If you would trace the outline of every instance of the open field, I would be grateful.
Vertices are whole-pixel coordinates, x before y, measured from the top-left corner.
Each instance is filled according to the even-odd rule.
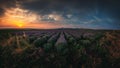
[[[100,30],[80,29],[52,29],[36,30],[34,29],[18,30],[13,29],[5,30],[6,29],[2,30],[1,28],[0,33],[0,68],[120,68],[120,30]]]

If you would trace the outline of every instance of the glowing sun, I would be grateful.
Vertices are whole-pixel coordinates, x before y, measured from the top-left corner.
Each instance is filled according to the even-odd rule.
[[[21,28],[23,27],[23,24],[17,24],[18,27]]]

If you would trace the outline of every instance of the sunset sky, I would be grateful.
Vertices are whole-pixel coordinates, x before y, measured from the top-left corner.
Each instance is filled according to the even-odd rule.
[[[120,29],[120,1],[118,0],[0,0],[0,28],[38,28],[42,29],[57,28],[83,28],[100,29]]]

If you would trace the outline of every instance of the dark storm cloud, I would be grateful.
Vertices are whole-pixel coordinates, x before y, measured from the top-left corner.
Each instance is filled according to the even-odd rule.
[[[110,17],[119,18],[120,18],[120,13],[119,15],[120,9],[120,0],[101,0],[100,2],[99,0],[98,6],[100,7],[98,7],[101,11],[102,12],[105,14],[109,15]]]
[[[64,15],[65,14],[73,13],[74,15],[78,15],[82,14],[83,16],[89,13],[89,15],[92,11],[94,14],[97,10],[97,14],[100,15],[107,15],[111,17],[118,18],[120,15],[119,16],[120,8],[120,3],[119,5],[120,1],[118,0],[37,0],[33,2],[25,2],[25,3],[23,2],[22,4],[24,8],[39,12],[39,13],[44,14],[48,14],[53,12],[56,11],[56,12]]]
[[[71,13],[75,15],[82,14],[83,16],[89,13],[98,11],[98,14],[101,14],[99,15],[103,14],[110,15],[112,17],[118,18],[120,16],[119,11],[120,13],[120,1],[118,0],[0,0],[0,13],[1,15],[4,11],[4,8],[8,8],[15,7],[16,5],[16,3],[18,3],[22,5],[22,7],[30,10],[38,12],[42,14],[47,14],[51,13],[55,11],[56,12],[65,15],[63,14],[67,14]]]
[[[9,8],[17,6],[16,5],[16,0],[0,0],[0,16],[4,15],[5,9]]]
[[[13,7],[15,5],[16,1],[17,0],[0,0],[0,6],[1,8],[6,7],[6,8]]]
[[[86,10],[92,9],[93,9],[93,8],[95,4],[95,1],[94,3],[95,0],[89,1],[91,0],[37,0],[37,1],[30,3],[23,3],[24,7],[25,8],[33,10],[38,11],[42,13],[46,13],[44,14],[48,13],[52,13],[50,12],[54,11],[62,13],[65,12],[63,13],[70,12],[72,12],[70,11],[75,12],[73,11],[71,11],[77,9],[78,11],[88,9]]]
[[[49,18],[49,19],[46,17],[44,18],[44,16],[47,16],[45,15],[49,16],[49,14],[54,14],[54,12],[57,16],[57,14],[60,15],[61,18],[64,18],[62,19],[63,21],[61,22],[66,22],[74,24],[83,24],[87,25],[87,24],[92,27],[93,26],[97,25],[98,27],[98,25],[102,27],[103,25],[111,28],[116,27],[120,29],[120,12],[119,14],[120,10],[120,0],[0,0],[0,15],[1,17],[4,13],[5,12],[5,8],[17,7],[16,6],[16,4],[18,4],[24,9],[30,10],[36,12],[41,16],[43,17],[43,19],[40,20],[45,21],[50,21],[54,22],[55,20],[53,18]]]
[[[4,10],[3,8],[0,8],[0,16],[3,16],[5,11]]]

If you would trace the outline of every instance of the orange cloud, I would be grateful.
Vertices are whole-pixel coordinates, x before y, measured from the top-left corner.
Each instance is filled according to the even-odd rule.
[[[11,26],[16,27],[20,27],[21,25],[21,27],[26,25],[28,23],[32,22],[36,22],[37,20],[37,18],[41,17],[35,13],[28,11],[30,10],[25,10],[18,7],[17,7],[15,8],[6,9],[6,12],[5,12],[3,17],[0,18],[0,27],[13,27]]]
[[[38,28],[45,29],[56,28],[69,27],[67,28],[72,27],[74,26],[72,25],[70,25],[57,22],[58,21],[64,20],[63,19],[61,16],[54,13],[55,14],[46,15],[49,17],[54,19],[55,20],[57,21],[53,23],[53,22],[42,21],[42,19],[41,21],[42,17],[36,13],[34,12],[28,11],[30,10],[23,9],[19,7],[15,7],[17,8],[13,7],[15,8],[6,9],[6,13],[5,11],[4,16],[0,18],[0,28]]]

